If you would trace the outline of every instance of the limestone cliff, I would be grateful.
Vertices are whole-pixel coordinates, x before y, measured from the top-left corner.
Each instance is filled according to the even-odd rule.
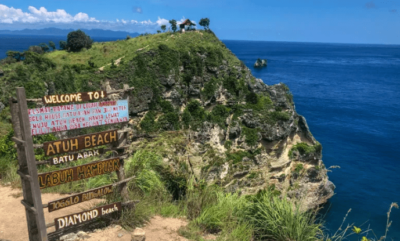
[[[32,60],[27,61],[22,65],[17,63],[7,68],[5,77],[0,78],[3,89],[0,99],[5,104],[15,85],[26,86],[28,98],[38,98],[47,93],[64,93],[102,89],[120,89],[124,83],[136,88],[129,98],[132,133],[132,149],[151,149],[163,156],[165,162],[178,172],[188,172],[194,175],[198,182],[216,183],[222,186],[228,191],[239,191],[243,194],[253,194],[264,189],[273,189],[277,196],[287,194],[288,198],[304,198],[306,208],[313,208],[323,203],[333,195],[334,185],[328,180],[327,171],[322,161],[322,147],[311,134],[305,118],[297,113],[288,87],[283,83],[270,86],[264,84],[263,80],[254,78],[248,68],[211,32],[196,31],[185,33],[170,33],[142,36],[123,41],[96,44],[86,52],[72,54],[62,51],[41,56],[32,55]],[[134,137],[146,133],[159,137],[150,140],[138,139]],[[106,65],[112,59],[119,59],[118,65]],[[72,58],[82,64],[68,62]],[[89,60],[93,63],[90,67],[84,64]],[[99,71],[98,66],[104,66]]]

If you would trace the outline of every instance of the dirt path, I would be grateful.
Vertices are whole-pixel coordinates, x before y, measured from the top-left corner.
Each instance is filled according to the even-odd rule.
[[[25,212],[23,205],[21,204],[22,194],[20,189],[12,189],[8,186],[0,186],[0,240],[2,239],[14,241],[24,241],[28,240],[27,228]],[[159,216],[155,216],[150,221],[143,229],[146,231],[146,241],[185,241],[188,240],[178,235],[177,230],[182,226],[184,226],[188,223],[184,220],[173,218],[164,218]],[[113,225],[107,228],[88,233],[88,237],[83,240],[92,241],[106,241],[110,240],[129,241],[131,240],[131,233],[123,229],[117,225]],[[47,209],[44,209],[46,223],[52,222],[55,218],[73,213],[80,212],[85,209],[89,209],[94,204],[100,200],[91,201],[65,208],[55,212],[48,213]],[[42,202],[45,203],[49,201],[57,199],[66,195],[54,194],[42,194]],[[54,227],[47,229],[48,232],[54,232]]]

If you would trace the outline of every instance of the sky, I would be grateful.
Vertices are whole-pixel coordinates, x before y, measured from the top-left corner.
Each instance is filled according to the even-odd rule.
[[[362,43],[383,44],[400,44],[400,0],[231,0],[203,0],[199,1],[191,0],[0,0],[0,30],[39,29],[49,27],[54,27],[67,29],[74,28],[120,30],[129,32],[148,33],[155,33],[163,23],[169,26],[168,20],[173,19],[180,21],[188,18],[198,23],[201,18],[210,18],[210,27],[221,40],[289,41],[294,42]]]

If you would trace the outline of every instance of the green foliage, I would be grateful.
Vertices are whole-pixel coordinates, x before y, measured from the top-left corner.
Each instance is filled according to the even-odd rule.
[[[66,50],[67,48],[67,42],[65,41],[59,41],[59,45],[61,50]]]
[[[199,22],[200,26],[203,26],[205,30],[209,29],[210,20],[207,18],[202,18]]]
[[[213,97],[218,87],[218,81],[214,78],[212,78],[212,79],[204,84],[204,89],[202,90],[202,94],[206,100],[207,100]]]
[[[233,76],[232,75],[223,80],[223,87],[228,90],[228,92],[237,97],[238,97],[247,90],[246,84],[245,83],[243,79],[237,79]]]
[[[221,128],[225,128],[226,127],[225,124],[226,119],[229,115],[229,109],[223,105],[215,105],[208,117],[211,122],[218,124]]]
[[[174,31],[172,32],[176,32],[177,28],[177,24],[176,20],[172,19],[173,20],[169,20],[170,25],[171,23],[171,29]]]
[[[257,96],[257,101],[255,104],[255,96],[250,93],[249,95],[253,96],[250,98],[254,101],[248,101],[246,104],[245,108],[248,109],[252,109],[257,113],[261,113],[263,114],[268,113],[268,110],[273,107],[272,106],[273,102],[271,100],[268,96],[258,95]],[[246,102],[247,100],[247,95],[246,97]]]
[[[290,115],[286,112],[276,111],[272,112],[271,113],[271,117],[272,117],[274,121],[288,121],[290,119]]]
[[[53,41],[49,41],[49,45],[54,51],[56,48],[56,46],[54,42]]]
[[[173,112],[168,112],[160,117],[158,120],[158,125],[165,130],[178,130],[180,129],[179,122],[179,116],[177,113]]]
[[[43,51],[43,52],[47,52],[49,50],[49,46],[45,43],[41,43],[40,45],[39,43],[39,47],[41,47]]]
[[[227,158],[227,161],[232,161],[233,164],[236,164],[241,162],[244,157],[253,158],[254,156],[254,155],[246,151],[242,151],[240,150],[235,152],[229,153],[226,154]]]
[[[258,97],[256,93],[252,92],[250,92],[250,93],[246,95],[246,102],[250,104],[256,105],[258,102]]]
[[[245,135],[245,140],[246,144],[252,147],[257,145],[259,137],[258,138],[258,133],[257,129],[248,128],[246,127],[242,127],[243,134]]]
[[[161,30],[165,32],[166,28],[166,25],[161,25]]]
[[[301,170],[303,170],[304,169],[303,164],[300,163],[296,165],[294,172],[298,173],[299,174]]]
[[[320,143],[318,142],[314,145],[308,145],[307,143],[303,142],[301,142],[292,147],[290,151],[289,152],[289,157],[292,158],[293,158],[293,153],[294,151],[298,151],[300,154],[301,155],[307,155],[311,153],[318,153],[322,151],[322,147]]]
[[[222,61],[224,58],[224,56],[221,50],[219,49],[213,48],[209,48],[207,52],[206,65],[212,67],[219,67],[222,62]]]
[[[134,155],[127,164],[127,176],[131,176],[136,175],[135,181],[136,185],[145,193],[150,193],[156,190],[164,189],[164,185],[158,172],[160,170],[163,168],[162,157],[152,152],[145,151],[139,150]]]
[[[25,54],[21,52],[15,51],[7,51],[6,55],[11,58],[16,59],[14,60],[19,61],[24,60]]]
[[[281,241],[292,240],[312,241],[316,240],[316,236],[322,233],[321,228],[321,224],[315,222],[316,214],[312,212],[304,212],[300,210],[300,204],[296,204],[294,209],[292,203],[285,198],[280,198],[274,195],[269,191],[261,192],[258,196],[247,208],[246,213],[246,217],[252,225],[254,229],[256,238],[264,240],[264,239]]]
[[[191,100],[187,105],[184,111],[182,119],[186,126],[190,125],[192,128],[196,129],[203,123],[206,118],[206,113],[204,109],[201,105],[197,100]],[[188,114],[188,112],[190,114],[190,118]]]
[[[225,194],[222,192],[217,192],[217,200],[216,204],[205,208],[197,218],[193,222],[203,228],[210,232],[218,232],[222,230],[227,224],[234,222],[239,222],[240,218],[244,216],[243,211],[247,204],[246,200],[244,196],[239,196],[238,193],[232,194]]]
[[[163,113],[167,113],[174,112],[174,108],[170,101],[168,101],[160,99],[159,102],[160,106],[162,109]]]
[[[56,64],[52,61],[51,60],[36,53],[32,52],[26,52],[25,55],[24,65],[32,65],[40,71],[46,71],[49,69],[54,69],[56,68]]]
[[[155,114],[153,111],[149,111],[145,116],[143,119],[140,123],[140,125],[141,129],[148,133],[157,131],[159,129],[159,125],[158,124],[155,120]]]
[[[88,48],[87,49],[91,48],[92,44],[93,44],[93,40],[81,30],[76,30],[78,31],[73,31],[68,34],[67,39],[67,48],[71,51],[77,52],[84,48]]]
[[[225,140],[224,147],[229,150],[230,150],[230,149],[232,145],[232,141],[228,140],[226,142]]]
[[[190,110],[185,109],[182,115],[182,120],[186,128],[189,127],[190,123],[192,119],[192,117],[189,111]]]
[[[39,54],[43,54],[44,52],[42,47],[40,46],[30,46],[28,50],[29,52],[33,52]]]
[[[158,55],[156,59],[155,58],[154,66],[155,66],[160,70],[161,74],[166,75],[170,74],[170,70],[175,69],[177,69],[177,64],[179,60],[178,53],[179,52],[175,51],[166,45],[161,43],[158,47]]]

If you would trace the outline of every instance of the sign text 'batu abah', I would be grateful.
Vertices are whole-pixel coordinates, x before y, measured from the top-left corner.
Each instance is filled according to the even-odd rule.
[[[118,133],[116,129],[113,130],[89,134],[72,138],[43,143],[44,153],[45,151],[45,156],[51,156],[71,152],[78,151],[84,149],[92,148],[98,146],[114,143],[118,141]]]
[[[77,153],[64,155],[50,158],[47,161],[50,165],[54,165],[61,164],[69,162],[73,162],[78,160],[96,156],[98,156],[105,153],[105,149],[104,148],[100,148],[102,149],[91,150],[79,152]]]
[[[75,93],[69,94],[52,95],[44,96],[42,99],[44,104],[62,104],[76,102],[81,102],[95,100],[97,100],[108,97],[106,91],[94,91],[92,92]]]
[[[119,211],[122,207],[121,202],[116,202],[118,203],[114,203],[107,205],[103,206],[90,210],[62,217],[57,218],[54,220],[56,229],[57,230],[67,227],[79,224],[93,219],[101,216],[113,213]]]
[[[85,128],[89,127],[112,124],[120,123],[129,121],[128,104],[128,100],[119,100],[117,101],[109,101],[89,103],[79,104],[74,104],[59,106],[43,107],[28,110],[32,136],[62,131]]]
[[[120,169],[121,161],[119,157],[118,158],[114,158],[106,160],[93,162],[88,164],[83,165],[70,168],[67,168],[55,171],[44,173],[38,175],[40,189],[56,186],[67,183],[84,179],[89,178],[119,170]]]

